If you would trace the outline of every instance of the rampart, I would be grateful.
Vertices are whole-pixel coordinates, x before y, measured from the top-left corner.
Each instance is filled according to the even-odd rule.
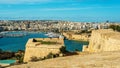
[[[31,57],[44,58],[45,57],[50,53],[55,54],[59,54],[60,53],[60,49],[63,45],[64,47],[64,40],[61,38],[37,38],[33,39],[29,39],[26,45],[26,48],[24,58],[24,62],[29,62],[31,59]],[[43,41],[52,42],[56,42],[56,44],[50,44],[48,43],[49,44],[44,43],[46,44],[39,42],[39,41]],[[37,40],[38,42],[34,42],[33,40]]]
[[[87,41],[89,41],[89,36],[90,38],[89,34],[79,34],[69,33],[65,32],[67,33],[64,32],[63,34],[67,39],[74,40]]]
[[[109,51],[119,51],[120,49],[120,32],[116,32],[110,29],[103,29],[99,30],[93,30],[92,33],[89,44],[88,46],[83,46],[83,51],[96,52]]]

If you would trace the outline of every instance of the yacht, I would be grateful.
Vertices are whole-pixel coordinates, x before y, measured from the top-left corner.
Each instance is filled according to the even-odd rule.
[[[52,32],[50,32],[46,34],[45,35],[51,38],[58,38],[59,36],[59,35]]]

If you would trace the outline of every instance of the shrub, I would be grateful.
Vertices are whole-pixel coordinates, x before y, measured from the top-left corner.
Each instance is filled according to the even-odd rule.
[[[14,53],[12,52],[3,52],[1,54],[0,52],[0,57],[1,61],[3,59],[8,59],[14,57]]]
[[[120,33],[120,26],[118,25],[110,25],[109,28],[114,29],[112,30],[119,31]]]
[[[61,54],[62,53],[66,53],[67,51],[66,52],[66,47],[64,46],[63,45],[60,49]]]
[[[49,53],[46,57],[47,59],[52,58],[54,58],[54,54],[53,53]]]
[[[31,57],[31,61],[34,62],[39,60],[36,56],[32,56],[34,57]]]
[[[23,61],[24,55],[16,55],[15,57],[18,61],[18,63],[23,63]]]

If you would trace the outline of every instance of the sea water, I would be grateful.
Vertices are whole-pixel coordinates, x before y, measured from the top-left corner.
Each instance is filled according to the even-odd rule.
[[[7,37],[0,38],[0,49],[7,51],[12,51],[25,50],[25,46],[29,38],[47,38],[47,35],[46,37],[44,32],[28,32],[27,33],[28,35],[21,37],[9,37],[11,38]],[[77,50],[82,51],[82,49],[83,45],[87,45],[89,43],[87,42],[76,41],[70,40],[64,40],[66,48],[68,51],[73,51]],[[21,32],[14,32],[16,33],[20,33]],[[26,33],[26,32],[22,32],[22,33]],[[13,33],[12,31],[11,33]]]

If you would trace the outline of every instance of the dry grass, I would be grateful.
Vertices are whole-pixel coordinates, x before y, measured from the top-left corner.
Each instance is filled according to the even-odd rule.
[[[119,64],[120,60],[120,52],[111,52],[95,53],[89,53],[83,52],[85,53],[79,53],[79,55],[75,55],[71,56],[61,57],[53,59],[43,60],[45,61],[39,61],[35,63],[31,63],[33,62],[27,64],[14,66],[8,67],[11,68],[23,68],[27,66],[27,67],[29,66],[31,68],[120,68],[120,62]]]

